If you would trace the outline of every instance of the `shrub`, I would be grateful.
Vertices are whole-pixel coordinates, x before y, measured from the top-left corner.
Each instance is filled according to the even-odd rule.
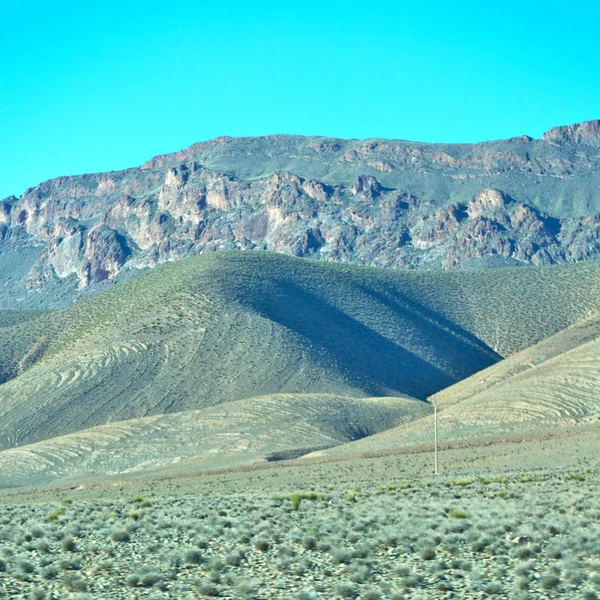
[[[40,539],[44,537],[45,537],[46,533],[44,529],[42,527],[38,526],[34,526],[31,530],[31,534],[33,538]]]
[[[216,597],[220,595],[219,589],[217,587],[214,583],[208,582],[201,582],[197,584],[197,589],[200,594],[204,596],[212,597]]]
[[[39,541],[35,546],[35,549],[41,554],[49,554],[51,551],[50,545],[45,541],[41,540],[43,541]]]
[[[241,600],[252,600],[255,596],[258,590],[258,586],[256,582],[244,579],[238,582],[235,586],[234,590],[235,598],[239,598]]]
[[[64,585],[67,591],[72,592],[81,592],[86,591],[87,585],[85,581],[82,577],[75,573],[69,573],[65,575],[63,581]]]
[[[22,559],[24,560],[19,560],[17,564],[18,568],[24,573],[25,573],[29,574],[34,572],[35,570],[35,566],[29,561]]]
[[[518,545],[514,552],[515,557],[521,560],[525,560],[531,558],[534,554],[532,548],[528,545]]]
[[[202,553],[199,550],[191,549],[185,553],[185,562],[189,564],[194,564],[198,565],[203,563],[205,559]]]
[[[58,576],[59,572],[59,569],[54,565],[50,565],[43,568],[42,568],[40,573],[43,579],[50,580],[54,579]]]
[[[499,595],[503,592],[503,587],[501,583],[497,581],[493,581],[484,585],[482,589],[483,592],[488,595]]]
[[[355,589],[352,585],[345,583],[338,583],[334,588],[335,594],[342,598],[353,598],[357,596],[357,593]]]
[[[430,547],[429,547],[424,549],[423,549],[420,554],[421,559],[423,560],[427,560],[427,561],[435,559],[436,555],[436,550]]]
[[[130,542],[130,536],[127,530],[120,528],[116,528],[111,531],[111,539],[115,542]]]
[[[560,584],[560,580],[558,576],[552,573],[548,573],[543,576],[540,581],[542,587],[546,590],[550,590],[556,588]]]
[[[41,589],[36,587],[37,588],[33,588],[31,595],[32,600],[43,600],[47,597],[46,596],[45,592]]]
[[[195,543],[197,547],[201,549],[205,549],[208,548],[208,541],[205,537],[201,536],[195,539]]]
[[[317,539],[311,536],[307,536],[302,539],[302,546],[307,550],[316,550],[317,548]]]
[[[261,552],[265,552],[269,550],[270,546],[270,541],[264,538],[259,538],[254,541],[254,545],[255,549]]]
[[[141,573],[139,579],[139,585],[142,587],[151,587],[160,585],[164,580],[163,576],[159,572],[153,571],[146,571],[148,572]]]
[[[80,570],[82,565],[81,560],[77,559],[70,558],[68,559],[64,559],[60,561],[60,565],[61,569],[66,570]]]
[[[454,508],[448,513],[448,517],[454,519],[464,519],[469,518],[469,514],[465,511],[459,508]]]
[[[63,539],[62,543],[62,547],[63,551],[68,552],[74,552],[76,549],[76,544],[74,539],[73,536],[69,535]]]
[[[350,563],[353,557],[353,553],[350,550],[342,548],[343,549],[338,549],[333,551],[332,556],[332,560],[335,564],[339,564]]]

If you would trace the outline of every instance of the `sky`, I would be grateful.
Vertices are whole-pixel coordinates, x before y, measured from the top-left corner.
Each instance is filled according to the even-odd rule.
[[[471,2],[381,0],[364,2],[319,0],[210,2],[183,0],[172,2],[109,0],[101,2],[0,0],[0,198],[19,194],[51,177],[120,169],[141,164],[150,157],[222,135],[241,136],[281,133],[359,138],[382,137],[433,142],[474,142],[526,134],[537,137],[553,126],[600,118],[600,37],[597,33],[600,5],[596,0]]]

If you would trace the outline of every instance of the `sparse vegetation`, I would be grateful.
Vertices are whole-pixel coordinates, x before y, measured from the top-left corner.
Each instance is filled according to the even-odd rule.
[[[443,598],[448,591],[502,598],[517,594],[593,599],[600,589],[600,530],[595,498],[600,472],[588,466],[583,480],[569,476],[580,471],[542,471],[501,475],[471,473],[442,480],[413,472],[410,489],[401,486],[406,477],[388,478],[402,463],[393,458],[381,457],[361,461],[229,474],[135,484],[141,494],[132,502],[127,490],[112,486],[93,488],[93,503],[85,489],[74,494],[67,513],[51,521],[46,518],[57,506],[53,495],[28,493],[0,498],[0,525],[1,561],[0,596],[13,598],[58,597],[63,593],[130,598],[132,593],[183,598],[203,597],[265,598],[345,598],[390,599],[422,594],[430,598]],[[140,509],[136,520],[128,518],[132,503],[139,507],[152,492],[152,506]],[[310,489],[297,489],[296,482],[306,480],[309,472]],[[38,552],[36,541],[48,544],[47,552]],[[508,492],[502,500],[499,491]]]

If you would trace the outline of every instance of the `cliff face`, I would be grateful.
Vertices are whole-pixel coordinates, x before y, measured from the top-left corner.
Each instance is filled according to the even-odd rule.
[[[543,140],[557,145],[572,144],[584,144],[600,148],[600,119],[567,126],[561,126],[551,129],[543,135]]]
[[[138,168],[118,172],[57,178],[0,202],[0,306],[8,307],[15,302],[52,302],[50,290],[71,286],[61,297],[64,303],[79,291],[187,255],[222,249],[266,250],[321,259],[399,268],[442,268],[512,264],[544,264],[600,258],[600,121],[552,129],[539,141],[527,137],[470,145],[425,144],[385,140],[346,140],[284,136],[257,138],[223,138],[199,144],[174,154],[156,157]]]

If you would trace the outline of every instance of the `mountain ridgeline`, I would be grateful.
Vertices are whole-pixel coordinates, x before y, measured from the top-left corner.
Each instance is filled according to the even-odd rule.
[[[19,198],[10,197],[0,203],[0,308],[61,306],[167,261],[216,250],[265,250],[328,261],[397,268],[426,269],[565,263],[600,258],[600,120],[549,130],[540,141],[526,136],[476,144],[432,144],[378,139],[355,140],[277,135],[259,138],[220,138],[152,159],[140,167],[117,172],[56,178],[28,190]]]

